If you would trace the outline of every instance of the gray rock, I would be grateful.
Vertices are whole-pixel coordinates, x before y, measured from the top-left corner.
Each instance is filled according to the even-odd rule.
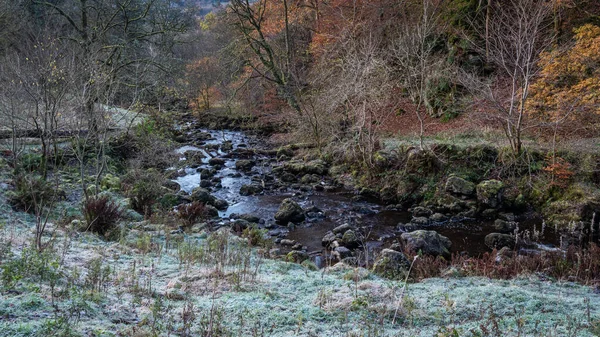
[[[251,223],[259,223],[261,219],[257,216],[250,214],[242,214],[238,216],[241,219],[243,219]]]
[[[211,205],[205,205],[205,210],[207,218],[208,217],[218,217],[218,209]]]
[[[334,249],[333,255],[339,260],[343,260],[345,258],[353,256],[351,250],[346,247],[342,246],[339,246]]]
[[[333,232],[329,232],[322,238],[321,242],[324,247],[330,247],[332,243],[338,239],[338,237]]]
[[[288,222],[297,223],[304,221],[305,215],[301,207],[296,202],[291,199],[287,198],[288,199],[284,199],[274,217],[277,222],[283,224],[287,224]]]
[[[429,223],[429,219],[426,217],[414,217],[411,219],[411,223],[418,225],[426,225]]]
[[[434,213],[430,218],[431,221],[438,222],[442,222],[447,220],[447,217],[444,215],[440,213]]]
[[[375,261],[373,267],[373,272],[378,275],[382,277],[399,280],[403,280],[407,277],[410,266],[409,260],[400,252],[389,249],[384,249]]]
[[[425,207],[419,206],[412,208],[412,213],[414,217],[426,217],[430,216],[433,212],[429,209]]]
[[[457,195],[472,196],[475,194],[475,184],[457,176],[450,176],[446,182],[445,189],[446,191]]]
[[[450,252],[449,250],[452,244],[448,238],[434,231],[422,230],[418,230],[408,233],[404,233],[400,236],[404,241],[405,247],[411,251],[418,252],[420,251],[424,254],[428,255],[450,257]]]
[[[334,228],[332,231],[336,234],[340,234],[345,232],[348,230],[353,229],[353,227],[347,223],[346,223],[344,224],[343,224]]]
[[[225,159],[219,158],[213,158],[209,159],[208,163],[213,166],[221,166],[225,165]]]
[[[201,202],[205,204],[213,204],[216,200],[216,198],[210,194],[208,190],[204,188],[200,187],[198,187],[192,191],[192,193],[190,197],[192,201],[197,201]]]
[[[255,166],[255,162],[251,160],[238,160],[235,165],[236,167],[236,169],[243,171],[249,171]]]
[[[261,185],[255,184],[251,184],[249,185],[242,185],[240,189],[240,195],[245,196],[253,195],[261,193],[263,191],[263,187]]]
[[[515,222],[511,222],[500,219],[496,219],[494,223],[494,229],[499,232],[502,233],[512,233],[516,229],[517,225]]]
[[[225,210],[227,209],[229,205],[227,201],[222,199],[218,199],[214,198],[216,199],[212,202],[212,204],[216,209],[221,210]]]
[[[288,239],[282,239],[280,242],[281,245],[286,246],[292,246],[296,245],[296,241]]]
[[[485,236],[485,245],[491,249],[499,249],[505,247],[512,249],[514,249],[515,245],[515,239],[514,235],[503,234],[499,233],[491,233]]]

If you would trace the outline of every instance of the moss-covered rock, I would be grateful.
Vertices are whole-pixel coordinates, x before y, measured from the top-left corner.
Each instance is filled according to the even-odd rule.
[[[214,201],[215,197],[211,195],[207,189],[200,187],[198,187],[192,191],[191,198],[192,201],[198,201],[207,204],[211,203]]]
[[[411,148],[407,153],[406,166],[406,171],[409,173],[418,174],[424,176],[438,172],[443,166],[441,162],[432,151],[424,150],[420,150],[415,148]]]
[[[410,263],[403,253],[394,250],[388,249],[384,249],[380,254],[374,263],[373,268],[373,272],[378,275],[382,277],[397,280],[404,280],[408,276],[408,272],[410,268]]]
[[[274,217],[277,222],[281,224],[286,224],[290,222],[295,223],[299,223],[305,220],[305,214],[300,205],[291,199],[288,198],[283,200],[279,208]]]
[[[452,245],[451,241],[446,237],[434,231],[426,230],[417,230],[409,233],[404,233],[400,236],[405,243],[406,248],[412,251],[428,255],[450,257],[450,249]]]
[[[250,171],[256,164],[254,161],[250,160],[239,160],[235,162],[236,169],[243,171]]]
[[[286,255],[285,260],[289,262],[300,263],[304,262],[304,261],[309,259],[309,255],[305,252],[304,251],[292,250]]]
[[[240,189],[240,195],[245,196],[253,195],[261,193],[263,191],[263,187],[261,185],[255,184],[249,184],[247,185],[242,185]]]
[[[457,176],[451,176],[446,180],[445,190],[448,192],[459,195],[469,196],[473,196],[475,193],[475,184]]]
[[[480,204],[491,208],[499,208],[502,204],[504,187],[504,183],[498,180],[487,180],[480,183],[476,186],[477,195],[477,199]]]
[[[117,191],[121,190],[121,179],[117,176],[115,176],[111,174],[106,174],[102,179],[100,185],[102,190]]]

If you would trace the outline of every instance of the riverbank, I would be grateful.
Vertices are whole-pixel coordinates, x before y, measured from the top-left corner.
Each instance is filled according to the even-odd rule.
[[[34,244],[36,216],[18,210],[12,201],[18,191],[8,171],[3,171],[2,215],[0,265],[2,272],[1,300],[6,304],[1,323],[6,336],[73,335],[109,336],[182,335],[223,336],[234,335],[279,336],[345,335],[350,336],[443,336],[492,334],[593,336],[597,331],[597,251],[582,250],[581,246],[568,250],[523,246],[492,252],[485,239],[497,221],[485,225],[449,212],[433,222],[425,207],[406,210],[400,204],[381,205],[368,194],[345,189],[331,162],[295,146],[272,148],[262,139],[249,137],[242,132],[206,129],[192,121],[182,122],[164,138],[157,139],[157,124],[148,120],[130,134],[113,139],[107,152],[123,161],[100,179],[98,197],[116,201],[122,211],[118,221],[101,234],[92,233],[84,213],[86,209],[76,171],[67,164],[50,168],[65,193],[53,206],[41,240],[45,249],[38,251]],[[468,253],[474,246],[481,250]],[[481,305],[480,298],[490,299]]]

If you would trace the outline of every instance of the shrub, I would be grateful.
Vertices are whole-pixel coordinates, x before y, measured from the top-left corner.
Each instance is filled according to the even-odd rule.
[[[82,211],[85,217],[87,226],[87,230],[97,233],[101,235],[105,235],[109,233],[114,229],[116,224],[122,216],[122,211],[118,204],[111,200],[106,195],[94,198],[90,198],[86,201],[84,203]]]
[[[12,205],[19,209],[29,212],[33,212],[42,207],[58,195],[58,194],[51,184],[40,176],[34,175],[18,175],[14,178],[15,190],[9,194],[9,198]]]
[[[251,226],[246,228],[245,228],[242,234],[242,237],[247,238],[249,244],[253,246],[257,246],[262,247],[269,249],[273,246],[273,242],[267,235],[267,230],[263,229],[260,229],[255,226]]]
[[[130,171],[122,181],[122,187],[127,196],[131,199],[131,206],[134,210],[147,217],[152,216],[153,207],[157,202],[159,198],[163,195],[162,185],[164,178],[158,171],[152,169],[148,170],[136,170]]]
[[[195,200],[194,202],[186,204],[179,205],[176,210],[177,217],[182,220],[185,226],[189,227],[196,223],[202,219],[206,216],[206,208],[204,204]]]

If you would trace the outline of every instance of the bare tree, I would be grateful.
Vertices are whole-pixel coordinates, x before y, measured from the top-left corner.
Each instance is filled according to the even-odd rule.
[[[385,122],[395,110],[393,106],[394,101],[393,96],[394,82],[391,76],[391,72],[385,59],[385,53],[380,39],[370,34],[366,34],[360,39],[349,38],[340,42],[340,50],[346,51],[333,62],[329,63],[322,68],[316,69],[313,81],[321,84],[313,99],[312,108],[308,110],[311,117],[307,124],[319,135],[319,139],[328,140],[334,146],[333,151],[359,160],[368,166],[373,165],[373,155],[380,145],[378,135]]]
[[[481,31],[487,32],[487,61],[496,68],[497,73],[491,82],[485,82],[472,75],[464,77],[468,88],[477,94],[482,95],[490,105],[492,112],[485,115],[490,119],[501,126],[515,156],[522,152],[522,134],[526,124],[525,104],[529,96],[529,88],[538,71],[537,65],[540,53],[549,47],[551,40],[548,33],[548,24],[546,20],[551,12],[551,6],[544,0],[509,0],[501,2],[493,2],[490,9],[489,28]],[[481,53],[485,53],[485,49],[474,43]]]
[[[436,51],[441,40],[440,32],[444,29],[441,14],[441,7],[442,1],[436,0],[423,0],[421,8],[411,11],[411,7],[406,8],[405,20],[399,26],[391,47],[392,57],[396,70],[397,77],[402,86],[407,92],[410,99],[415,105],[415,113],[419,122],[420,130],[419,136],[421,149],[425,148],[423,140],[425,128],[423,111],[431,108],[428,86],[434,79],[441,77],[444,72],[448,71],[448,67],[443,56]],[[419,14],[418,18],[414,18],[415,12]]]
[[[284,10],[284,28],[283,35],[284,43],[283,52],[279,52],[275,42],[267,37],[264,26],[265,25],[267,6],[267,0],[260,0],[253,2],[246,0],[231,0],[231,10],[234,16],[235,25],[246,43],[246,46],[253,55],[258,59],[257,63],[249,59],[247,63],[260,77],[274,84],[277,89],[279,94],[296,113],[301,113],[301,107],[298,100],[297,89],[295,85],[296,80],[292,70],[292,38],[290,34],[289,9],[287,0],[283,0]]]

